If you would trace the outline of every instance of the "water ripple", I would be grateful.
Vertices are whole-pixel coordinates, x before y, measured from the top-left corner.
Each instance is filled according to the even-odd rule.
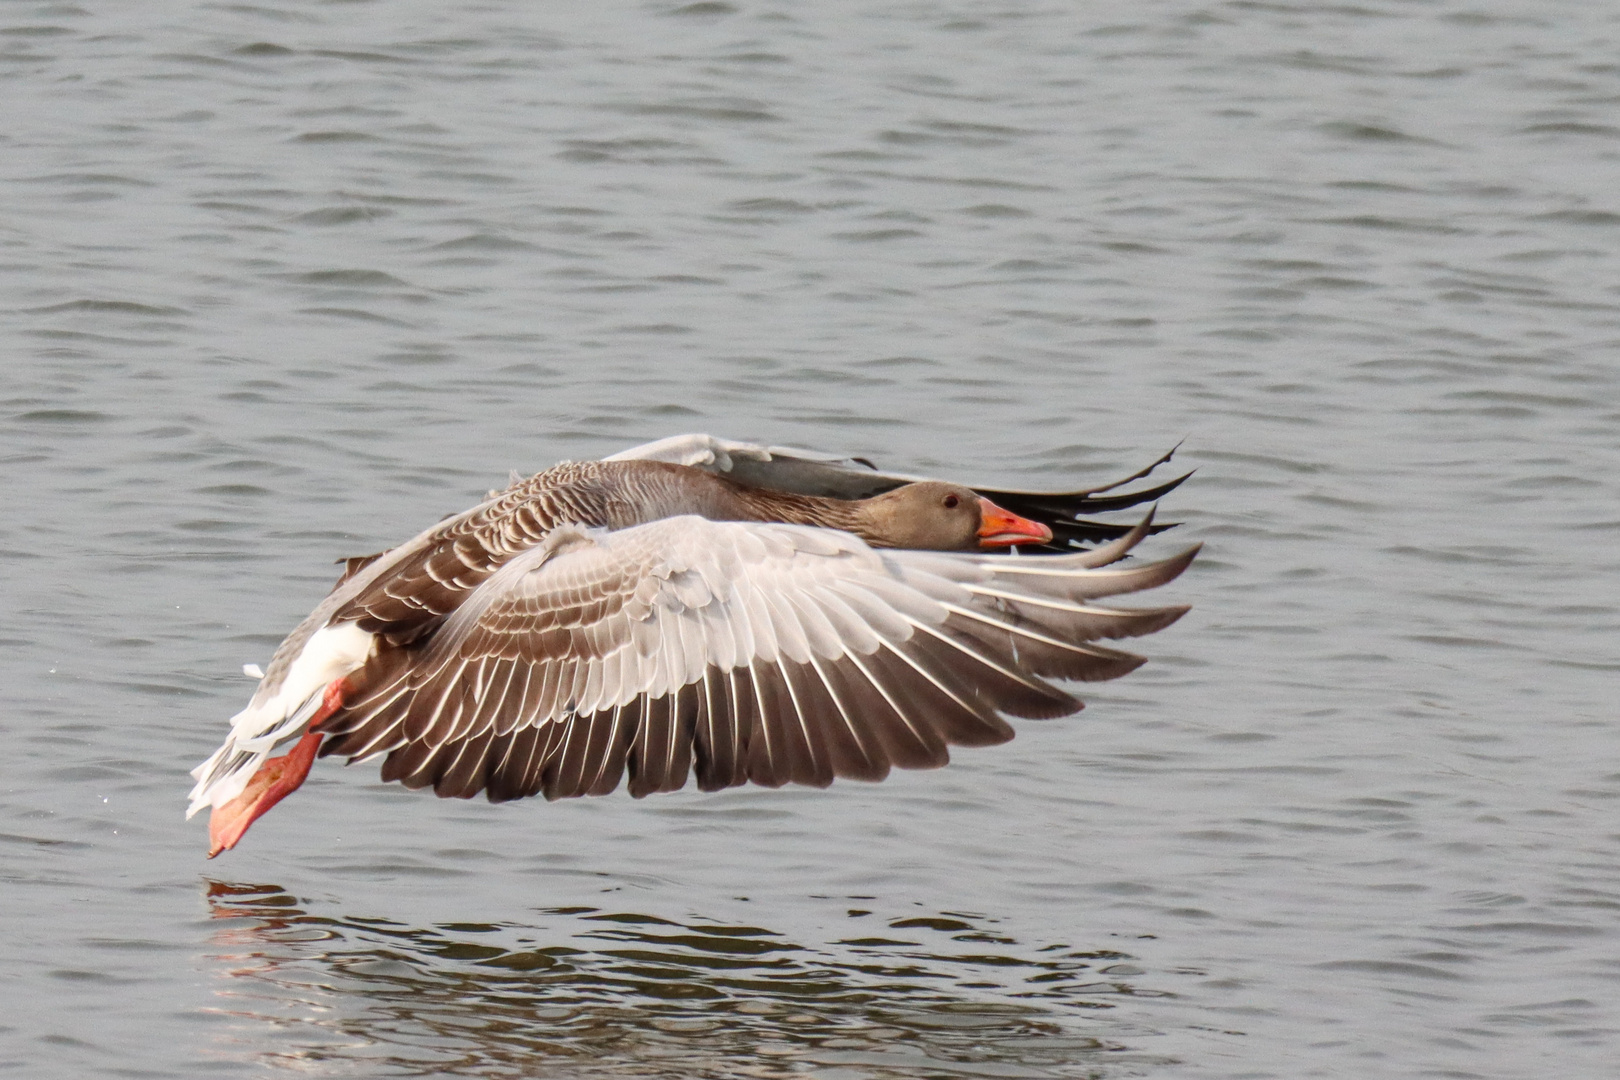
[[[384,918],[315,915],[278,886],[213,882],[209,887],[219,1010],[241,1020],[283,1026],[284,1053],[312,1060],[382,1065],[395,1075],[526,1075],[559,1067],[579,1076],[730,1077],[742,1071],[751,1076],[795,1076],[808,1067],[855,1068],[870,1078],[960,1074],[1039,1077],[1094,1075],[1096,1068],[1150,1065],[1155,1058],[1089,1032],[1081,1013],[1112,1008],[1114,999],[1154,996],[1126,953],[1019,944],[981,917],[958,913],[890,919],[876,933],[808,946],[769,929],[580,907],[541,909],[546,921],[530,925],[458,923],[416,928]],[[852,907],[847,916],[859,925],[875,913]]]

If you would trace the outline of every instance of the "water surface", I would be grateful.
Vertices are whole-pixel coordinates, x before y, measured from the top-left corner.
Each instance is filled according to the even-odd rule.
[[[1615,723],[1620,519],[1620,73],[1617,16],[1600,6],[1483,2],[792,5],[739,2],[602,6],[392,3],[9,5],[0,17],[4,217],[0,217],[0,639],[0,911],[0,1068],[22,1076],[370,1076],[1279,1077],[1609,1075],[1620,1049],[1620,730]],[[1124,681],[1086,688],[1087,712],[882,785],[502,805],[435,801],[327,762],[231,855],[207,864],[202,824],[181,822],[188,776],[250,692],[240,664],[261,661],[336,578],[332,559],[379,550],[522,472],[690,429],[857,453],[906,471],[1035,486],[1112,480],[1174,445],[1199,474],[1164,509],[1207,554],[1167,592],[1194,612],[1141,646],[1153,662]]]

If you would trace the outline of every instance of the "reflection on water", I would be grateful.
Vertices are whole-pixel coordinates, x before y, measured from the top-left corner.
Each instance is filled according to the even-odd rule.
[[[1087,1077],[1133,1073],[1154,1060],[1129,1045],[1130,1026],[1097,1019],[1125,998],[1163,995],[1134,981],[1142,973],[1123,952],[1085,950],[1061,943],[1026,945],[993,931],[994,920],[962,913],[891,919],[851,906],[849,937],[822,944],[798,944],[767,928],[686,921],[582,907],[540,909],[535,925],[457,923],[415,928],[385,918],[313,915],[278,886],[211,882],[208,896],[218,928],[211,941],[223,1013],[235,1019],[236,1038],[270,1063],[304,1070],[315,1062],[351,1062],[388,1075],[719,1077],[941,1077]]]

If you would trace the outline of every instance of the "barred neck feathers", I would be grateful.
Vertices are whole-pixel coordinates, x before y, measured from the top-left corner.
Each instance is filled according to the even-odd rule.
[[[986,512],[1004,513],[964,486],[932,481],[908,484],[866,499],[846,500],[749,487],[700,469],[654,461],[566,462],[519,482],[447,529],[447,537],[479,550],[464,559],[475,574],[489,573],[511,556],[534,545],[557,526],[569,524],[618,530],[681,515],[696,515],[710,520],[769,522],[830,528],[853,533],[874,547],[968,551],[980,547]]]

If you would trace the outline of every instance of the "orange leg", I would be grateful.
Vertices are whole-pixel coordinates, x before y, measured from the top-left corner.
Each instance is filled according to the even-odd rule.
[[[345,679],[338,679],[329,684],[323,695],[321,706],[310,722],[310,728],[289,754],[266,760],[254,774],[241,794],[222,806],[215,806],[210,817],[210,859],[235,846],[254,821],[303,784],[325,734],[312,729],[342,708],[350,687]]]

